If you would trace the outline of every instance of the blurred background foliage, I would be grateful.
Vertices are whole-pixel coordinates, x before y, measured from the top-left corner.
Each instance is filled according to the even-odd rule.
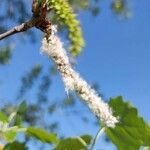
[[[52,132],[59,131],[59,127],[60,123],[59,119],[53,119],[49,121],[43,121],[44,116],[54,116],[57,112],[61,110],[67,115],[73,115],[75,114],[79,116],[83,122],[89,123],[89,121],[85,114],[80,112],[85,112],[89,111],[83,104],[75,101],[75,94],[70,94],[69,96],[63,97],[61,101],[57,100],[57,101],[49,99],[48,92],[50,92],[50,88],[54,81],[57,74],[56,66],[48,66],[47,71],[43,71],[43,67],[42,64],[35,64],[35,66],[31,66],[29,70],[22,75],[20,87],[16,96],[13,100],[18,102],[24,101],[22,108],[18,111],[18,115],[16,118],[16,124],[20,124],[23,119],[23,124],[27,124],[29,125],[41,127],[46,129]],[[0,34],[6,31],[12,27],[16,25],[26,21],[32,16],[31,7],[32,1],[22,0],[7,0],[3,1],[0,1],[0,23],[1,21],[0,28]],[[68,0],[68,2],[73,8],[74,12],[79,13],[84,11],[89,12],[95,17],[104,10],[101,7],[101,0]],[[127,0],[114,0],[109,3],[108,9],[111,9],[113,14],[119,17],[127,18],[130,12],[127,4]],[[13,46],[11,44],[12,37],[11,37],[4,40],[0,45],[0,67],[8,64],[11,60]],[[13,103],[7,103],[7,99],[6,102],[7,104],[0,109],[8,115],[17,110],[17,106]],[[31,44],[39,41],[35,37],[37,31],[30,30],[23,34],[26,35],[26,39],[30,39]],[[58,22],[59,27],[60,33],[64,38],[66,35],[66,27],[62,24]],[[28,96],[28,92],[29,93],[36,94],[36,98],[32,102]],[[50,13],[51,18],[54,23],[57,21],[57,14],[55,15]],[[24,142],[28,142],[29,138],[25,136]],[[95,119],[92,123],[96,126],[98,124]],[[93,88],[98,88],[98,84],[93,84]],[[84,108],[81,110],[79,110],[78,107],[80,105]],[[24,41],[24,37],[20,38],[20,42]],[[37,89],[33,93],[32,93],[33,89]],[[13,38],[13,42],[17,42],[14,40]]]

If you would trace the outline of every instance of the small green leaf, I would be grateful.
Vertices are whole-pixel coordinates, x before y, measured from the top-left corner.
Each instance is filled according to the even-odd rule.
[[[22,102],[21,102],[17,109],[16,115],[14,119],[14,126],[20,126],[22,123],[22,117],[26,110],[27,109],[27,105],[25,101],[24,101]]]
[[[85,144],[90,145],[92,138],[90,135],[83,135],[81,136],[80,137],[87,143]]]
[[[3,65],[8,63],[10,58],[11,58],[11,54],[10,47],[8,44],[8,46],[1,48],[0,49],[0,64],[2,64]]]
[[[67,138],[60,141],[54,150],[80,150],[84,149],[83,150],[88,147],[88,144],[89,146],[92,139],[92,137],[88,135],[84,135],[80,137],[77,137]]]
[[[8,120],[8,117],[2,112],[0,110],[0,121],[5,122],[9,121]]]
[[[20,113],[22,114],[23,113],[26,111],[27,107],[27,105],[25,101],[23,101],[23,103],[22,101],[18,107],[17,113],[21,114]]]
[[[106,133],[110,140],[117,146],[118,150],[140,150],[138,149],[142,146],[150,146],[150,126],[146,123],[142,117],[138,116],[138,114],[137,109],[130,104],[131,103],[125,102],[123,101],[122,97],[116,97],[118,98],[110,99],[110,100],[109,104],[112,108],[114,112],[114,116],[118,116],[119,118],[119,122],[116,126],[115,128],[108,128],[106,129]]]
[[[24,143],[20,143],[16,141],[12,143],[8,143],[3,149],[4,150],[27,150],[27,149]]]
[[[12,142],[15,138],[17,134],[17,132],[13,131],[8,131],[4,133],[5,139],[10,142]]]
[[[45,130],[38,128],[29,127],[29,129],[28,127],[26,133],[30,136],[31,136],[43,142],[49,143],[53,143],[56,144],[60,141],[59,140],[55,134],[46,132]]]

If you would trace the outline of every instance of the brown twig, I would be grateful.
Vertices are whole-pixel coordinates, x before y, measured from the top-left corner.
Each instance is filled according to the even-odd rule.
[[[15,34],[21,32],[23,32],[33,27],[35,27],[48,34],[50,34],[51,28],[51,22],[47,19],[46,14],[47,8],[45,2],[45,0],[43,0],[42,6],[41,7],[37,9],[38,13],[38,16],[33,10],[35,9],[32,9],[33,13],[33,18],[30,20],[24,23],[23,23],[20,25],[14,27],[8,31],[4,33],[0,34],[0,40],[1,40],[7,37]],[[35,4],[35,1],[33,1],[32,8]]]
[[[36,17],[38,18],[34,18],[24,23],[23,23],[20,25],[14,27],[10,30],[4,33],[0,34],[0,40],[1,40],[7,37],[15,34],[21,32],[23,32],[33,27],[35,27],[46,33],[47,33],[48,29],[50,29],[51,24],[49,20],[48,22],[48,20],[44,18],[44,19],[41,17]]]
[[[38,21],[38,19],[32,19],[28,21],[24,23],[23,23],[20,25],[14,27],[10,30],[2,34],[0,34],[0,40],[1,40],[7,37],[15,34],[21,32],[23,32],[29,29],[30,28],[31,28],[36,25],[36,24]]]

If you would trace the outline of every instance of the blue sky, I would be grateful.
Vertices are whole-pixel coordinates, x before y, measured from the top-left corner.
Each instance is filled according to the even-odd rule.
[[[79,16],[82,26],[84,35],[86,42],[86,46],[83,51],[81,55],[77,59],[77,64],[76,68],[87,81],[91,84],[97,82],[100,86],[100,90],[106,99],[120,95],[124,97],[125,100],[130,100],[133,105],[137,107],[140,113],[145,119],[146,121],[150,122],[149,108],[150,108],[150,61],[150,2],[146,0],[140,0],[138,1],[132,0],[131,10],[134,16],[128,20],[118,20],[112,13],[109,9],[108,3],[102,1],[101,5],[102,11],[100,15],[94,18],[88,13],[82,12]],[[27,42],[19,43],[19,41],[16,45],[13,55],[12,60],[9,65],[4,67],[0,66],[0,81],[2,82],[0,85],[0,98],[3,99],[13,100],[14,97],[20,84],[18,79],[32,66],[37,63],[43,63],[46,67],[49,63],[49,60],[44,56],[39,53],[40,43],[32,45]],[[68,135],[72,135],[77,134],[88,132],[95,135],[97,128],[90,126],[83,127],[85,126],[79,127],[77,121],[73,120],[79,120],[75,117],[71,118],[73,121],[74,127],[68,127],[69,125],[62,119],[62,126],[68,128]],[[59,76],[55,79],[55,83],[51,89],[51,96],[60,97],[65,94],[63,84]],[[102,142],[100,147],[104,147],[104,150],[109,150],[112,148],[108,147]],[[20,38],[22,35],[15,35],[15,40]],[[56,87],[58,95],[54,94],[56,91]],[[76,128],[74,130],[70,128]]]
[[[120,21],[115,18],[109,11],[104,9],[102,13],[94,20],[88,16],[82,16],[82,21],[84,29],[85,39],[86,37],[87,46],[80,58],[79,57],[78,63],[79,69],[81,73],[87,80],[92,81],[97,81],[100,85],[103,94],[108,98],[112,96],[122,95],[126,100],[131,100],[131,102],[139,108],[141,114],[150,122],[150,117],[148,112],[150,104],[149,100],[150,96],[149,87],[150,89],[150,72],[149,68],[150,60],[149,58],[150,54],[150,28],[149,30],[150,23],[149,16],[150,18],[150,13],[148,10],[150,7],[148,1],[141,1],[135,2],[132,8],[134,15],[130,20],[124,21]]]

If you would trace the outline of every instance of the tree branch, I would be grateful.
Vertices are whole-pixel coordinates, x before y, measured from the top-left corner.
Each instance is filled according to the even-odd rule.
[[[35,27],[46,33],[48,34],[46,35],[50,35],[51,33],[51,23],[46,16],[47,9],[46,0],[44,0],[42,1],[42,5],[40,7],[35,0],[33,0],[32,9],[33,14],[33,18],[26,22],[21,24],[21,25],[16,26],[8,31],[4,33],[0,34],[0,40],[1,40],[7,37],[15,34],[21,32],[23,32],[33,27]]]
[[[34,18],[26,22],[21,24],[21,25],[16,26],[8,31],[4,33],[0,34],[0,40],[1,40],[7,37],[15,34],[21,32],[23,32],[37,25],[38,23],[39,21],[40,23],[40,18]]]
[[[1,40],[7,37],[15,34],[21,32],[23,32],[33,27],[35,27],[46,33],[50,33],[48,32],[51,31],[51,23],[47,18],[43,18],[42,16],[38,17],[35,17],[30,20],[26,22],[21,24],[21,25],[16,26],[10,30],[4,33],[0,34],[0,40]]]

